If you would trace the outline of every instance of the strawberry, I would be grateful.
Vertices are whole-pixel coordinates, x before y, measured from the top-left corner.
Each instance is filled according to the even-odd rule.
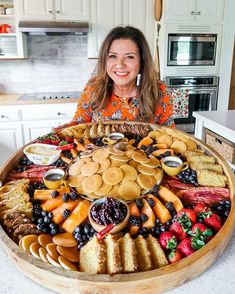
[[[176,214],[177,219],[182,218],[184,216],[185,216],[191,221],[192,225],[195,223],[196,223],[197,219],[196,213],[191,209],[185,208],[181,210],[177,213],[177,216]]]
[[[197,216],[200,212],[201,213],[205,212],[210,211],[210,208],[208,206],[207,207],[205,203],[197,203],[194,207],[193,209]]]
[[[168,260],[171,262],[169,263],[173,263],[182,259],[183,258],[183,254],[182,253],[179,249],[174,249],[176,250],[173,250],[169,253],[168,258]]]
[[[182,240],[187,237],[187,232],[186,234],[187,229],[186,231],[181,224],[182,223],[180,223],[176,221],[172,223],[170,227],[170,232],[171,232],[180,240]]]
[[[193,229],[189,232],[188,232],[192,237],[192,245],[193,249],[197,250],[204,246],[213,236],[213,233],[211,229],[206,227],[205,225],[200,223],[196,223],[192,228]]]
[[[222,225],[222,221],[221,217],[218,214],[210,212],[206,213],[204,213],[204,218],[203,223],[208,226],[214,231],[217,232],[221,229]]]
[[[191,237],[187,237],[185,238],[181,241],[177,247],[177,249],[178,249],[186,256],[188,256],[195,252],[196,251],[192,248]]]
[[[175,249],[177,245],[177,240],[175,236],[170,232],[168,231],[166,231],[161,233],[159,238],[159,242],[163,249]]]
[[[75,140],[71,137],[67,136],[63,139],[69,143],[73,143],[74,141]]]

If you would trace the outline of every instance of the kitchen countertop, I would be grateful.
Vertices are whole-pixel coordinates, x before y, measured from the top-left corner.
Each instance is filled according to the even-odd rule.
[[[78,99],[74,99],[70,98],[71,99],[63,99],[55,100],[57,99],[48,100],[50,99],[45,100],[41,99],[29,100],[19,100],[19,97],[24,94],[10,94],[8,95],[0,95],[0,106],[17,105],[24,105],[43,104],[54,104],[73,103],[77,103],[78,101]]]
[[[235,231],[227,247],[224,252],[210,268],[198,277],[186,283],[179,287],[167,292],[169,294],[194,294],[198,293],[209,294],[233,294],[235,287],[235,266],[234,268],[235,260]],[[37,284],[29,279],[14,266],[1,247],[0,248],[0,290],[1,294],[30,294],[34,293],[41,294],[50,294],[55,293]],[[148,293],[146,288],[146,294]]]

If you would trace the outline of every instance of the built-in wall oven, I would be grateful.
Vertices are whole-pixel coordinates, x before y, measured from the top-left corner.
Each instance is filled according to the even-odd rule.
[[[168,90],[170,94],[173,98],[174,110],[174,118],[177,128],[186,132],[190,133],[194,133],[195,124],[195,120],[192,115],[193,111],[205,111],[216,110],[217,106],[217,98],[218,94],[219,78],[215,76],[193,77],[174,77],[166,77],[165,81]]]

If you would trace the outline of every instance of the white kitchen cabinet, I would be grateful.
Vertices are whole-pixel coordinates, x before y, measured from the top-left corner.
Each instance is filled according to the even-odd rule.
[[[52,128],[66,123],[72,120],[72,117],[71,119],[63,120],[51,120],[35,121],[31,121],[23,122],[22,125],[24,137],[24,144],[26,144],[34,140],[40,136],[42,136],[51,132]]]
[[[2,31],[0,34],[0,60],[3,59],[9,59],[24,58],[27,56],[27,52],[25,44],[26,42],[26,37],[19,32],[18,27],[18,21],[17,14],[5,14],[5,11],[4,14],[0,14],[0,23],[2,26]],[[0,5],[6,9],[7,8],[15,8],[15,6],[16,0],[11,0],[13,1],[0,1]]]
[[[119,25],[124,26],[129,25],[134,26],[140,29],[144,34],[147,39],[151,50],[153,54],[154,50],[154,28],[155,24],[154,17],[154,0],[90,0],[90,18],[91,30],[88,35],[88,58],[97,58],[100,47],[105,37],[110,30],[114,27]]]
[[[83,21],[89,19],[89,1],[85,0],[18,0],[18,8],[19,16],[20,20],[36,20],[57,21]]]
[[[50,133],[52,128],[66,123],[71,121],[76,109],[77,103],[64,103],[62,104],[45,104],[23,105],[0,106],[0,164],[7,159],[13,153],[26,144],[30,142],[40,136]]]
[[[23,139],[21,125],[19,122],[1,122],[0,125],[0,165],[5,161],[15,152],[20,148],[23,146]]]
[[[183,23],[188,22],[193,23],[197,22],[201,23],[214,24],[218,24],[223,22],[224,8],[224,0],[165,0],[163,3],[163,11],[164,19],[166,23],[178,22]]]

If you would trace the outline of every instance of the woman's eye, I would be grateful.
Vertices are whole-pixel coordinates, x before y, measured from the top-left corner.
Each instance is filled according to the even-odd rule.
[[[127,56],[128,59],[132,59],[136,58],[132,55]]]
[[[115,59],[116,57],[117,56],[112,54],[107,57],[110,59]]]

